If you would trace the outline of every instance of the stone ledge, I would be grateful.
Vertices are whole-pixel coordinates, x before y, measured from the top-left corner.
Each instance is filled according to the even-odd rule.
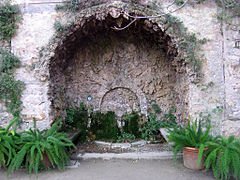
[[[140,147],[145,145],[149,143],[150,143],[150,142],[142,140],[138,141],[130,143],[113,143],[101,141],[95,141],[96,144],[104,147],[113,148],[113,149],[116,148],[120,148],[125,149],[133,147]]]
[[[154,152],[136,153],[124,153],[120,154],[110,153],[93,153],[79,154],[80,155],[76,156],[76,159],[84,159],[82,160],[91,159],[101,159],[105,160],[118,159],[128,159],[135,160],[142,159],[163,160],[170,159],[174,159],[174,155],[173,152],[169,152],[165,151],[166,152]],[[182,153],[177,155],[177,158],[181,158],[182,157]]]

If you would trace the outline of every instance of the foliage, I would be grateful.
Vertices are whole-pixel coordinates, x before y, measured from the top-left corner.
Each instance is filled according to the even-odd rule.
[[[73,22],[72,22],[68,24],[63,24],[59,21],[55,21],[54,26],[54,28],[58,34],[61,34],[62,33],[68,28],[72,25],[73,25]],[[40,51],[40,55],[41,57],[41,53]]]
[[[5,1],[4,3],[0,4],[0,38],[4,39],[5,40],[9,41],[11,37],[15,34],[16,30],[18,27],[18,25],[16,24],[20,19],[20,15],[19,17],[20,11],[20,10],[18,6],[16,5],[11,5],[9,1]]]
[[[176,161],[177,153],[184,147],[192,147],[198,149],[199,149],[198,160],[198,164],[199,166],[202,158],[204,148],[207,147],[207,143],[212,140],[212,137],[209,135],[210,127],[209,125],[206,130],[204,132],[200,120],[197,124],[197,121],[193,122],[188,121],[188,125],[185,127],[184,128],[180,126],[174,127],[174,129],[173,130],[169,129],[168,131],[169,133],[167,136],[169,140],[169,142],[173,142],[174,153],[174,157]]]
[[[75,128],[79,131],[81,132],[80,141],[85,142],[88,134],[88,116],[88,110],[85,104],[81,103],[79,107],[71,108],[66,110],[67,115],[65,120],[67,125],[69,125]]]
[[[141,138],[145,139],[146,140],[154,140],[154,135],[158,133],[161,126],[161,123],[158,119],[157,121],[157,117],[156,114],[150,113],[149,117],[148,118],[148,122],[144,124],[142,128],[139,129],[139,130],[141,134]]]
[[[198,72],[200,70],[201,66],[201,58],[199,54],[199,51],[201,51],[201,44],[203,44],[207,42],[208,41],[204,38],[205,39],[197,39],[196,34],[187,32],[187,28],[185,28],[182,21],[175,17],[171,15],[167,15],[166,18],[166,23],[168,24],[168,28],[171,32],[172,31],[180,37],[181,37],[178,44],[179,44],[178,48],[181,53],[179,54],[180,60],[184,61],[190,64],[193,68],[195,72]]]
[[[170,109],[167,114],[164,114],[162,119],[161,120],[161,128],[166,128],[173,127],[177,126],[176,119],[175,115],[172,113],[176,112],[176,109]]]
[[[123,132],[120,136],[118,136],[117,142],[131,142],[135,140],[136,139],[135,135]]]
[[[152,104],[152,108],[154,111],[154,113],[150,113],[148,117],[148,121],[139,129],[141,134],[141,137],[146,140],[154,140],[156,135],[159,133],[159,129],[162,128],[166,128],[173,127],[177,125],[176,120],[176,118],[173,112],[176,112],[176,109],[170,109],[168,113],[164,114],[160,120],[158,120],[157,115],[160,115],[162,111],[161,110],[157,104]]]
[[[146,140],[155,140],[160,133],[159,129],[162,127],[172,127],[177,125],[175,117],[173,113],[176,109],[171,109],[168,113],[163,115],[159,121],[157,118],[156,112],[161,113],[161,110],[156,103],[153,107],[155,114],[151,112],[148,118],[148,122],[140,126],[139,121],[140,123],[140,118],[138,112],[133,112],[124,114],[121,118],[122,129],[120,130],[117,124],[114,112],[108,111],[107,113],[103,113],[100,111],[96,111],[96,112],[88,110],[85,104],[81,103],[80,107],[70,108],[65,111],[67,115],[65,119],[65,125],[69,126],[75,130],[80,131],[81,135],[80,142],[83,142],[87,140],[87,136],[89,139],[106,140],[118,141],[131,140],[138,138],[142,138]]]
[[[0,102],[5,102],[5,104],[8,108],[9,112],[11,112],[12,113],[14,117],[18,117],[18,123],[20,122],[20,118],[21,104],[22,103],[20,99],[21,97],[22,92],[24,88],[24,83],[18,80],[15,80],[13,75],[15,68],[19,67],[20,63],[17,57],[12,54],[8,51],[6,51],[0,48],[0,85],[1,83],[0,90]]]
[[[13,159],[16,154],[17,149],[19,149],[15,142],[20,138],[19,134],[18,134],[13,130],[9,131],[11,127],[16,121],[17,120],[16,118],[12,121],[11,121],[7,127],[8,128],[2,129],[0,129],[0,165],[0,169],[2,164],[5,168],[5,166],[8,166]]]
[[[56,11],[64,11],[75,12],[79,11],[84,8],[92,6],[95,6],[101,4],[101,1],[89,0],[72,0],[65,2],[65,4],[63,5],[57,5],[56,7]]]
[[[217,15],[218,19],[223,20],[227,22],[228,22],[232,19],[230,18],[236,17],[240,17],[240,5],[239,0],[216,0],[216,3],[222,8],[220,13]]]
[[[13,114],[14,117],[17,117],[17,124],[19,124],[21,120],[20,118],[21,104],[22,103],[20,99],[21,97],[22,92],[24,88],[24,83],[20,81],[16,81],[13,74],[15,69],[19,67],[20,63],[17,57],[13,55],[10,51],[6,51],[1,48],[0,49],[0,85],[1,83],[0,90],[0,103],[4,102],[9,112]],[[20,11],[18,6],[16,5],[12,5],[11,6],[10,1],[6,1],[2,3],[0,3],[0,39],[6,40],[9,41],[16,31],[18,27],[16,23],[20,20]]]
[[[36,175],[41,167],[42,167],[41,163],[43,162],[43,157],[45,153],[53,166],[57,166],[59,170],[64,169],[66,163],[70,162],[69,161],[66,148],[74,146],[72,142],[66,138],[65,134],[58,132],[60,128],[59,123],[61,121],[56,122],[50,129],[41,131],[36,128],[36,121],[34,118],[34,129],[29,129],[31,130],[21,132],[22,135],[19,142],[16,143],[20,146],[20,149],[14,157],[10,164],[8,168],[8,174],[13,171],[19,169],[23,164],[30,175],[34,171]]]
[[[176,5],[180,6],[184,4],[184,0],[176,0],[175,3]]]
[[[57,20],[54,24],[54,29],[58,32],[63,32],[65,28],[64,25],[63,25],[58,21]]]
[[[240,178],[240,140],[235,138],[234,136],[231,136],[227,139],[220,136],[219,136],[214,139],[214,140],[207,143],[208,149],[205,153],[205,157],[204,164],[205,164],[207,169],[211,168],[213,171],[215,178],[220,179],[229,179],[232,175],[236,179]]]
[[[1,47],[0,49],[0,58],[1,56],[0,62],[1,66],[0,67],[0,72],[1,74],[4,73],[12,74],[15,68],[19,67],[20,64],[19,59],[10,52],[8,51],[4,51]]]
[[[152,108],[156,114],[160,114],[162,112],[159,106],[157,105],[159,104],[154,104],[156,103],[152,104]]]
[[[134,137],[138,137],[140,136],[139,129],[139,123],[138,125],[139,120],[139,116],[137,112],[130,112],[132,113],[127,113],[123,115],[121,120],[124,125],[123,126],[123,132],[129,134],[133,135]]]
[[[117,123],[115,119],[115,113],[110,111],[105,114],[98,111],[96,112],[92,112],[90,116],[91,121],[90,128],[90,132],[96,136],[96,139],[103,140],[111,140],[116,141],[120,132],[119,127],[118,129]]]

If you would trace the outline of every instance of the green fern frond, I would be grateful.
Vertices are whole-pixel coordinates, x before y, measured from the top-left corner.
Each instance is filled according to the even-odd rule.
[[[196,164],[200,167],[201,162],[202,160],[204,148],[204,144],[201,144],[199,149],[198,156],[198,164]]]

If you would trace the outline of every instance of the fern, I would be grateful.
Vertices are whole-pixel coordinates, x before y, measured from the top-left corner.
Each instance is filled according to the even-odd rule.
[[[208,145],[208,149],[205,153],[206,159],[205,157],[204,165],[205,163],[207,169],[212,168],[215,178],[220,179],[228,179],[232,176],[236,179],[240,178],[240,146],[239,141],[237,138],[236,140],[234,136],[231,136],[227,139],[220,136],[217,136],[212,142],[208,142],[207,145]]]
[[[184,128],[180,126],[176,126],[173,130],[169,129],[168,128],[168,132],[169,134],[167,136],[169,140],[169,142],[173,142],[174,155],[175,161],[176,159],[177,153],[182,150],[183,147],[193,147],[197,149],[199,149],[198,160],[198,166],[200,166],[201,160],[202,159],[204,150],[207,146],[207,142],[211,141],[212,137],[209,134],[210,126],[208,127],[207,128],[205,132],[202,130],[202,126],[200,120],[198,124],[197,121],[190,123],[190,121],[188,121],[188,125]]]
[[[20,132],[21,136],[21,141],[19,141],[19,145],[21,146],[21,150],[14,156],[13,161],[12,160],[8,169],[8,174],[18,169],[25,164],[26,171],[27,170],[31,176],[32,171],[37,175],[39,170],[41,169],[41,165],[43,161],[44,156],[42,155],[46,154],[51,163],[53,167],[57,166],[60,170],[64,169],[65,165],[69,160],[68,156],[66,152],[66,147],[74,147],[73,143],[67,139],[65,134],[58,132],[60,125],[59,127],[60,122],[56,122],[50,129],[41,131],[36,128],[36,122],[34,122],[34,130],[30,129],[27,131]]]
[[[8,166],[13,159],[13,158],[16,153],[16,151],[18,148],[17,144],[14,142],[17,142],[19,137],[19,136],[14,130],[10,131],[9,131],[12,126],[16,121],[17,120],[16,118],[10,122],[6,129],[1,129],[0,134],[0,164],[4,165],[3,166],[3,167]]]

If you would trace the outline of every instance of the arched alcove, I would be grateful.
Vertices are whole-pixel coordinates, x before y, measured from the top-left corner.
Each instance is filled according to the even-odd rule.
[[[39,71],[40,77],[49,82],[49,92],[48,94],[51,105],[51,115],[52,119],[58,119],[64,116],[66,108],[79,105],[82,102],[96,110],[107,110],[103,106],[113,105],[109,110],[120,111],[119,104],[121,102],[124,111],[139,109],[140,112],[147,115],[151,102],[158,104],[161,109],[165,112],[172,107],[176,107],[178,120],[185,115],[187,110],[186,96],[187,92],[187,77],[184,70],[184,65],[176,62],[175,58],[178,53],[177,49],[173,42],[172,38],[165,32],[159,24],[142,18],[129,27],[121,31],[117,31],[112,28],[117,25],[123,26],[129,23],[129,19],[121,13],[124,9],[109,7],[109,5],[93,11],[89,11],[90,14],[76,18],[74,23],[61,35],[56,36],[46,53],[43,56],[39,66],[44,67],[42,71]],[[92,102],[87,101],[88,96],[92,96]],[[121,114],[121,111],[116,114]]]

